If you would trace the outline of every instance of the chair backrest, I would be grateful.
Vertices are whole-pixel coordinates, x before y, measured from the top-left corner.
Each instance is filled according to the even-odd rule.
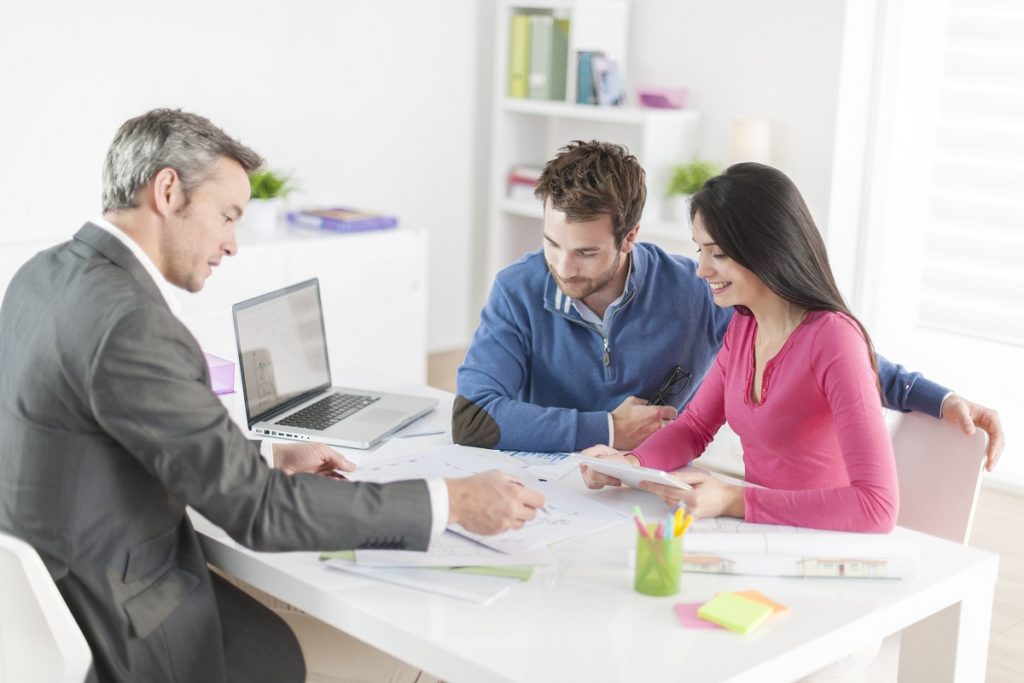
[[[37,681],[43,683],[81,683],[85,679],[92,661],[91,650],[37,552],[23,541],[0,531],[0,650],[0,682]]]
[[[963,544],[969,539],[981,482],[987,436],[980,428],[971,436],[967,436],[956,426],[931,417],[911,413],[903,416],[893,437],[900,495],[898,525]]]

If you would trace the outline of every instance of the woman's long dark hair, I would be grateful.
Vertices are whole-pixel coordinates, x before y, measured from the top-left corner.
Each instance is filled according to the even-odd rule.
[[[849,309],[834,280],[823,240],[798,189],[786,175],[777,169],[759,163],[740,163],[729,167],[723,174],[708,180],[692,198],[690,206],[691,220],[698,214],[717,247],[729,257],[752,272],[773,292],[784,300],[809,311],[830,311],[842,313],[855,322],[863,335],[877,382],[878,370],[872,342],[865,328]],[[750,315],[749,308],[736,306],[738,313]]]

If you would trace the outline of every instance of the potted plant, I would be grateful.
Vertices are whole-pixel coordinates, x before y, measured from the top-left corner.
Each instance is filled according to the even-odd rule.
[[[667,191],[670,220],[687,224],[689,223],[689,198],[700,189],[707,180],[721,173],[721,168],[713,162],[702,160],[695,160],[686,164],[678,165],[673,168]]]
[[[251,199],[245,211],[242,223],[247,230],[264,234],[271,234],[277,230],[285,198],[296,189],[291,176],[271,169],[249,175],[251,190]]]

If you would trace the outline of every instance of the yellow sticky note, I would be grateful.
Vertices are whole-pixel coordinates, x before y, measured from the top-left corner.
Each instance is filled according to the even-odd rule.
[[[720,593],[698,609],[698,617],[720,625],[732,631],[745,634],[749,633],[759,626],[772,612],[772,608],[768,606],[731,593]]]
[[[748,590],[744,591],[735,591],[733,594],[761,604],[767,605],[772,609],[773,613],[784,613],[789,611],[789,608],[769,598],[757,590]]]

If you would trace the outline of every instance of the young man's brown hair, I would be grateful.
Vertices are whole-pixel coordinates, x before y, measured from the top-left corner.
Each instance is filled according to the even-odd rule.
[[[546,204],[549,198],[554,208],[565,213],[570,222],[588,222],[606,214],[611,217],[617,247],[631,229],[639,223],[646,198],[645,173],[635,157],[624,146],[605,142],[575,140],[561,149],[555,157],[545,165],[534,194]]]

